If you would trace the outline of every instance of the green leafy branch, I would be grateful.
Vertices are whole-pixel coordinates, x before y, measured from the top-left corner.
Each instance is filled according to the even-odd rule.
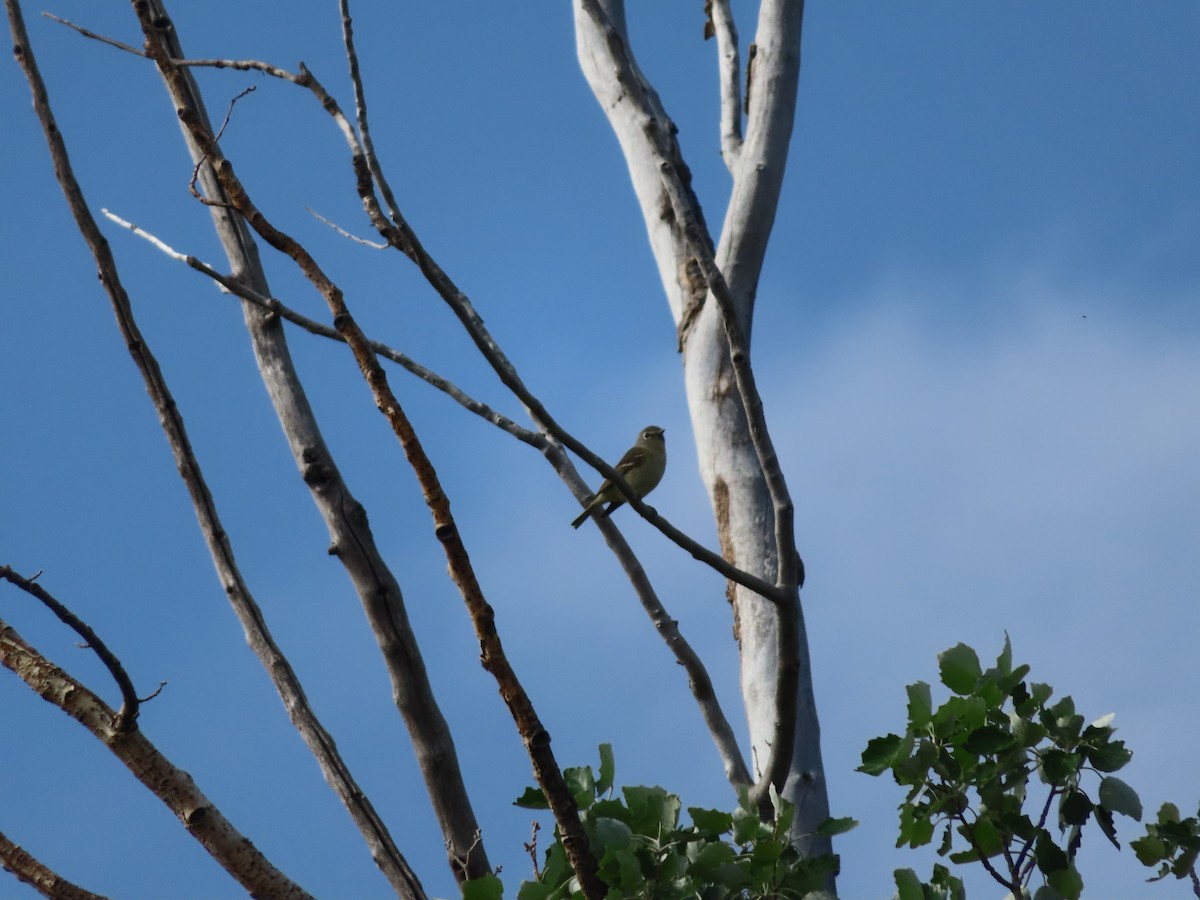
[[[1084,886],[1074,860],[1090,820],[1119,849],[1114,820],[1117,813],[1140,821],[1143,809],[1135,790],[1111,774],[1125,766],[1133,754],[1116,738],[1111,714],[1087,724],[1069,696],[1050,704],[1053,691],[1048,684],[1025,681],[1029,666],[1014,667],[1008,637],[995,666],[984,671],[973,648],[961,643],[939,655],[941,681],[953,694],[935,711],[929,685],[921,681],[908,686],[908,721],[905,735],[892,734],[869,741],[859,770],[875,776],[890,771],[898,784],[910,788],[900,808],[898,846],[916,847],[931,843],[937,828],[944,828],[938,853],[956,864],[977,862],[1014,896],[1028,896],[1027,887],[1035,870],[1046,882],[1035,897],[1076,899]],[[896,873],[902,900],[930,896],[916,878]],[[961,884],[946,873],[935,880],[938,896],[960,896]],[[1034,775],[1047,792],[1033,816],[1025,809]]]
[[[633,898],[726,900],[760,898],[800,898],[821,896],[829,876],[837,871],[836,855],[802,858],[791,842],[794,806],[771,791],[774,820],[764,821],[745,788],[740,792],[738,806],[731,812],[694,807],[687,808],[690,824],[681,823],[681,798],[660,787],[623,787],[619,797],[612,796],[614,766],[611,745],[600,746],[599,775],[589,767],[570,768],[562,773],[580,808],[581,820],[599,864],[599,877],[608,887],[611,900]],[[547,849],[542,867],[518,889],[517,900],[565,900],[582,896],[556,830],[554,843]],[[502,884],[493,876],[463,886],[466,900],[501,900]],[[858,824],[852,819],[827,819],[817,832],[831,836],[850,830]],[[515,804],[528,809],[547,809],[541,790],[529,787]]]

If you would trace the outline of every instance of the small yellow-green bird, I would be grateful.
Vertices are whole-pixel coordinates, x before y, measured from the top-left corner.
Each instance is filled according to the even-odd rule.
[[[622,476],[639,499],[645,496],[659,484],[665,471],[666,455],[664,429],[657,426],[648,426],[641,431],[635,444],[622,457],[614,468]],[[625,503],[625,497],[611,481],[605,480],[597,492],[588,500],[582,513],[570,524],[577,530],[583,522],[607,503],[612,504],[599,515],[604,518]]]

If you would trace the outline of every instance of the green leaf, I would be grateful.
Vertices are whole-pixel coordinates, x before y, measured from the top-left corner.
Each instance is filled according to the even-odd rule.
[[[590,765],[581,767],[571,767],[564,770],[563,776],[568,789],[574,797],[577,803],[581,809],[588,809],[596,799],[595,780]]]
[[[1051,716],[1060,720],[1072,717],[1076,714],[1073,698],[1069,696],[1066,696],[1061,699],[1053,706],[1047,709]]]
[[[730,831],[733,825],[733,816],[723,811],[693,807],[688,807],[688,813],[695,827],[704,835],[710,837],[715,837]]]
[[[689,848],[688,856],[692,875],[705,878],[718,869],[732,862],[736,855],[733,848],[722,842],[709,842],[701,846],[691,845],[696,849]]]
[[[1095,819],[1102,832],[1110,841],[1116,849],[1120,850],[1120,842],[1117,840],[1112,811],[1102,806],[1094,807]]]
[[[1039,769],[1044,781],[1052,786],[1062,786],[1077,773],[1082,761],[1078,755],[1055,748],[1052,748],[1041,754]]]
[[[1132,752],[1127,749],[1123,741],[1111,741],[1086,748],[1085,753],[1092,766],[1102,772],[1113,772],[1122,768],[1132,759]]]
[[[1165,843],[1158,836],[1148,835],[1129,842],[1130,846],[1141,863],[1146,866],[1153,866],[1168,857],[1169,852]]]
[[[1167,802],[1162,805],[1157,815],[1157,823],[1161,825],[1163,824],[1180,822],[1181,818],[1179,810],[1175,804]]]
[[[911,848],[914,848],[925,845],[931,842],[934,830],[934,824],[929,818],[914,818],[908,842]]]
[[[615,759],[611,743],[601,743],[598,748],[600,760],[599,767],[599,776],[595,784],[595,790],[597,795],[607,794],[613,786],[615,774]]]
[[[757,839],[764,830],[763,824],[756,810],[740,805],[732,814],[733,827],[732,838],[734,843],[744,846]]]
[[[897,900],[924,900],[924,892],[922,883],[913,869],[895,869],[894,874],[894,879],[897,889]]]
[[[513,802],[513,805],[523,808],[530,809],[549,809],[549,805],[547,801],[544,793],[541,789],[533,787],[527,787],[522,795]]]
[[[1100,804],[1110,810],[1123,814],[1137,821],[1141,821],[1142,813],[1142,808],[1140,800],[1136,792],[1124,782],[1114,776],[1106,776],[1101,780],[1098,793]]]
[[[1043,829],[1039,833],[1035,843],[1034,856],[1039,870],[1044,875],[1048,877],[1053,873],[1066,870],[1069,864],[1066,853],[1055,843],[1049,834]],[[1055,890],[1061,890],[1057,886]]]
[[[1050,685],[1043,683],[1033,683],[1031,686],[1031,698],[1035,704],[1039,706],[1043,705],[1053,693],[1053,689]]]
[[[1012,669],[1012,651],[1010,638],[1006,630],[1003,650],[997,660],[996,668],[1001,676],[1005,676],[1011,673]]]
[[[595,850],[602,856],[611,851],[623,848],[629,845],[633,837],[633,832],[627,824],[614,818],[599,817],[592,824],[590,836]]]
[[[933,869],[933,874],[929,884],[940,891],[939,900],[966,900],[966,893],[961,879],[951,874],[948,867],[935,863]]]
[[[894,734],[890,734],[885,736],[871,739],[862,754],[863,765],[856,770],[874,776],[878,776],[893,766],[897,759],[898,754],[906,740],[902,737]]]
[[[971,752],[977,754],[994,754],[1007,749],[1014,743],[1013,735],[1005,728],[995,725],[986,725],[972,731],[965,742],[964,747]]]
[[[1157,815],[1157,823],[1161,825],[1169,823],[1175,823],[1180,821],[1180,813],[1178,808],[1175,804],[1167,802],[1161,806]]]
[[[637,832],[654,837],[661,833],[676,830],[681,804],[679,798],[660,787],[631,786],[622,788],[622,792],[632,817],[629,823]]]
[[[1041,742],[1046,736],[1047,732],[1044,726],[1036,722],[1021,717],[1015,712],[1010,715],[1010,724],[1014,738],[1019,746],[1023,748],[1030,748]]]
[[[859,826],[859,821],[851,817],[843,817],[839,818],[828,818],[817,827],[816,834],[826,836],[834,836],[848,832]]]
[[[558,889],[556,884],[533,881],[526,881],[519,887],[517,895],[517,900],[548,900],[554,893]]]
[[[752,859],[757,863],[768,863],[773,864],[777,862],[789,845],[778,841],[770,840],[759,840],[751,852]]]
[[[951,825],[947,822],[943,836],[943,840],[937,852],[939,856],[945,856],[952,850],[953,842],[953,831]]]
[[[1071,825],[1084,825],[1090,816],[1094,805],[1084,792],[1077,789],[1071,789],[1061,796],[1059,804],[1059,814],[1060,824]]]
[[[995,825],[987,818],[979,818],[971,827],[969,832],[974,844],[983,857],[990,857],[996,855],[1004,848],[1005,842]]]
[[[605,817],[618,819],[632,826],[635,820],[634,816],[620,799],[602,799],[594,802],[587,813],[593,818]]]
[[[465,882],[462,886],[462,894],[463,900],[501,900],[503,893],[503,885],[499,878],[491,874]]]
[[[907,686],[909,729],[915,732],[922,729],[929,724],[932,714],[932,703],[930,686],[927,682],[920,681]]]
[[[1081,875],[1072,867],[1051,873],[1047,877],[1047,884],[1057,891],[1065,900],[1077,900],[1081,896],[1083,885]]]
[[[964,643],[960,643],[938,655],[942,683],[956,694],[968,695],[973,692],[982,674],[982,670],[975,650]]]
[[[786,839],[795,815],[795,805],[780,796],[775,786],[772,783],[769,787],[769,795],[775,815],[775,820],[772,829],[774,836]]]

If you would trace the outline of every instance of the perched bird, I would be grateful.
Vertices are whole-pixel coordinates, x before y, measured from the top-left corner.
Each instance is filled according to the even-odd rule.
[[[665,471],[666,457],[664,430],[657,426],[648,426],[641,431],[634,446],[624,454],[614,468],[624,479],[639,499],[645,496],[659,484]],[[612,504],[599,515],[606,517],[625,502],[625,497],[611,481],[605,480],[599,489],[588,501],[582,513],[570,524],[577,530],[583,522],[607,503]]]

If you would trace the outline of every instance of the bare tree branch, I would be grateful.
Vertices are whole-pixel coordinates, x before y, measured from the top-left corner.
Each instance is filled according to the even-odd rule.
[[[444,841],[452,874],[458,880],[481,877],[492,871],[482,842],[477,839],[479,827],[467,793],[451,732],[434,696],[415,635],[410,624],[400,586],[378,548],[363,507],[347,486],[322,434],[295,369],[279,317],[244,302],[243,313],[259,368],[301,475],[330,534],[330,552],[345,568],[371,625],[389,673],[394,701],[404,720]],[[243,220],[230,206],[210,206],[213,222],[230,263],[234,279],[266,297],[271,293],[252,233]],[[164,4],[158,0],[134,3],[136,14],[156,24],[147,44],[158,55],[178,59],[185,55]],[[212,134],[203,100],[189,70],[173,68],[178,77],[165,81],[177,115],[202,124]],[[211,159],[199,171],[205,194],[227,205],[228,201]],[[206,159],[206,152],[184,127],[183,134],[194,163]]]
[[[41,697],[61,709],[84,726],[103,744],[153,793],[176,815],[187,830],[251,896],[311,900],[310,895],[275,868],[223,815],[197,787],[190,776],[170,763],[139,730],[119,734],[113,727],[116,713],[82,684],[54,665],[23,640],[11,626],[0,619],[0,664],[12,671]],[[15,0],[6,0],[10,13]]]
[[[711,679],[695,651],[679,632],[677,623],[667,613],[635,555],[614,523],[604,518],[601,531],[631,580],[636,593],[659,633],[687,674],[690,687],[717,746],[727,776],[733,784],[748,784],[752,781],[739,750],[736,737],[716,698]],[[465,408],[540,451],[576,496],[587,497],[589,489],[558,442],[517,425],[485,404],[468,396],[454,385],[385,344],[370,340],[370,345],[379,355],[396,362],[410,372],[448,395]],[[276,299],[264,297],[223,275],[192,256],[179,253],[157,237],[104,209],[105,217],[148,241],[167,255],[208,276],[226,291],[273,312],[313,334],[344,343],[345,339],[334,329],[299,314]]]
[[[596,0],[579,0],[605,38],[617,77],[631,103],[639,104],[646,120],[659,126],[644,130],[657,161],[662,183],[692,259],[698,264],[703,277],[721,310],[738,391],[747,416],[750,435],[774,506],[777,571],[775,590],[771,595],[775,600],[779,662],[776,692],[776,725],[767,763],[753,793],[760,805],[766,801],[770,785],[781,791],[791,767],[794,746],[799,669],[798,587],[801,566],[794,542],[794,511],[766,423],[761,399],[750,364],[748,344],[733,296],[716,262],[694,197],[676,161],[677,153],[672,133],[656,115],[643,79],[628,54],[627,43]]]
[[[364,172],[358,171],[359,193],[374,224],[389,243],[409,256],[455,313],[501,380],[525,405],[536,422],[605,478],[613,482],[624,495],[629,506],[694,558],[717,570],[722,575],[772,602],[778,602],[779,596],[770,583],[736,567],[720,555],[706,548],[674,526],[634,494],[625,481],[613,468],[560,425],[522,382],[513,366],[494,341],[468,299],[424,249],[403,217],[369,143],[369,128],[361,141],[340,107],[311,71],[302,63],[298,74],[259,60],[196,59],[168,56],[166,61],[177,67],[208,67],[258,71],[310,90],[334,119],[350,147],[356,170],[365,162],[369,176],[364,182]],[[370,191],[371,180],[378,185],[389,208],[390,224]],[[362,97],[361,82],[356,80],[356,93],[359,97],[360,123],[365,121],[365,101]],[[207,205],[220,207],[225,201],[205,200]],[[350,21],[347,8],[344,12],[343,27],[347,28]],[[352,72],[357,76],[357,58],[352,55]],[[64,22],[87,36],[97,37],[92,33]]]
[[[131,680],[120,661],[93,629],[39,585],[32,579],[27,579],[5,564],[0,569],[0,579],[6,580],[37,599],[84,639],[87,647],[93,650],[114,678],[122,694],[122,705],[114,725],[115,730],[121,734],[136,729],[140,702]]]
[[[273,297],[266,297],[217,271],[194,256],[181,253],[175,250],[161,239],[108,210],[101,210],[108,219],[147,241],[171,258],[183,263],[214,281],[224,292],[234,295],[282,318],[315,335],[342,343],[346,340],[336,329],[305,316]],[[488,405],[471,397],[451,382],[397,350],[381,342],[370,340],[369,344],[377,354],[396,363],[409,372],[449,396],[466,409],[497,426],[519,440],[541,450],[546,440],[543,435],[520,426]]]
[[[180,413],[158,365],[138,327],[107,242],[100,233],[73,174],[63,138],[57,126],[24,27],[17,0],[6,0],[17,56],[33,91],[35,108],[44,130],[57,176],[79,228],[91,250],[127,346],[142,375],[174,453],[178,469],[184,479],[221,580],[250,645],[270,675],[295,726],[317,758],[326,778],[350,813],[382,871],[402,897],[424,898],[424,891],[362,789],[357,785],[336,749],[334,741],[315,716],[291,666],[271,636],[261,612],[241,576],[228,539],[192,448]]]
[[[21,881],[31,886],[44,896],[53,900],[107,900],[103,895],[96,894],[78,886],[52,870],[0,832],[0,867],[13,874]]]
[[[742,104],[738,36],[729,0],[708,0],[706,6],[712,35],[716,37],[720,91],[721,115],[720,128],[722,156],[729,171],[734,172],[742,144]]]
[[[308,251],[291,236],[274,226],[254,203],[213,140],[213,134],[188,103],[188,91],[182,71],[160,43],[163,19],[150,16],[145,0],[136,0],[135,8],[147,39],[147,51],[157,64],[179,108],[180,119],[206,157],[210,160],[229,202],[267,243],[292,259],[329,305],[336,329],[345,337],[379,408],[388,421],[418,479],[434,519],[435,533],[444,548],[451,574],[472,617],[481,646],[483,665],[496,679],[532,760],[536,779],[544,791],[563,836],[564,848],[588,900],[602,898],[606,891],[597,874],[597,864],[578,816],[578,808],[550,749],[549,736],[538,719],[530,701],[505,656],[495,627],[493,611],[485,600],[436,473],[397,398],[392,391],[377,356],[347,306],[342,291],[331,281]],[[312,78],[302,65],[302,78]]]
[[[317,212],[310,208],[306,207],[309,213],[317,219],[344,237],[350,240],[376,250],[385,250],[389,246],[385,243],[372,241],[356,236]]]

